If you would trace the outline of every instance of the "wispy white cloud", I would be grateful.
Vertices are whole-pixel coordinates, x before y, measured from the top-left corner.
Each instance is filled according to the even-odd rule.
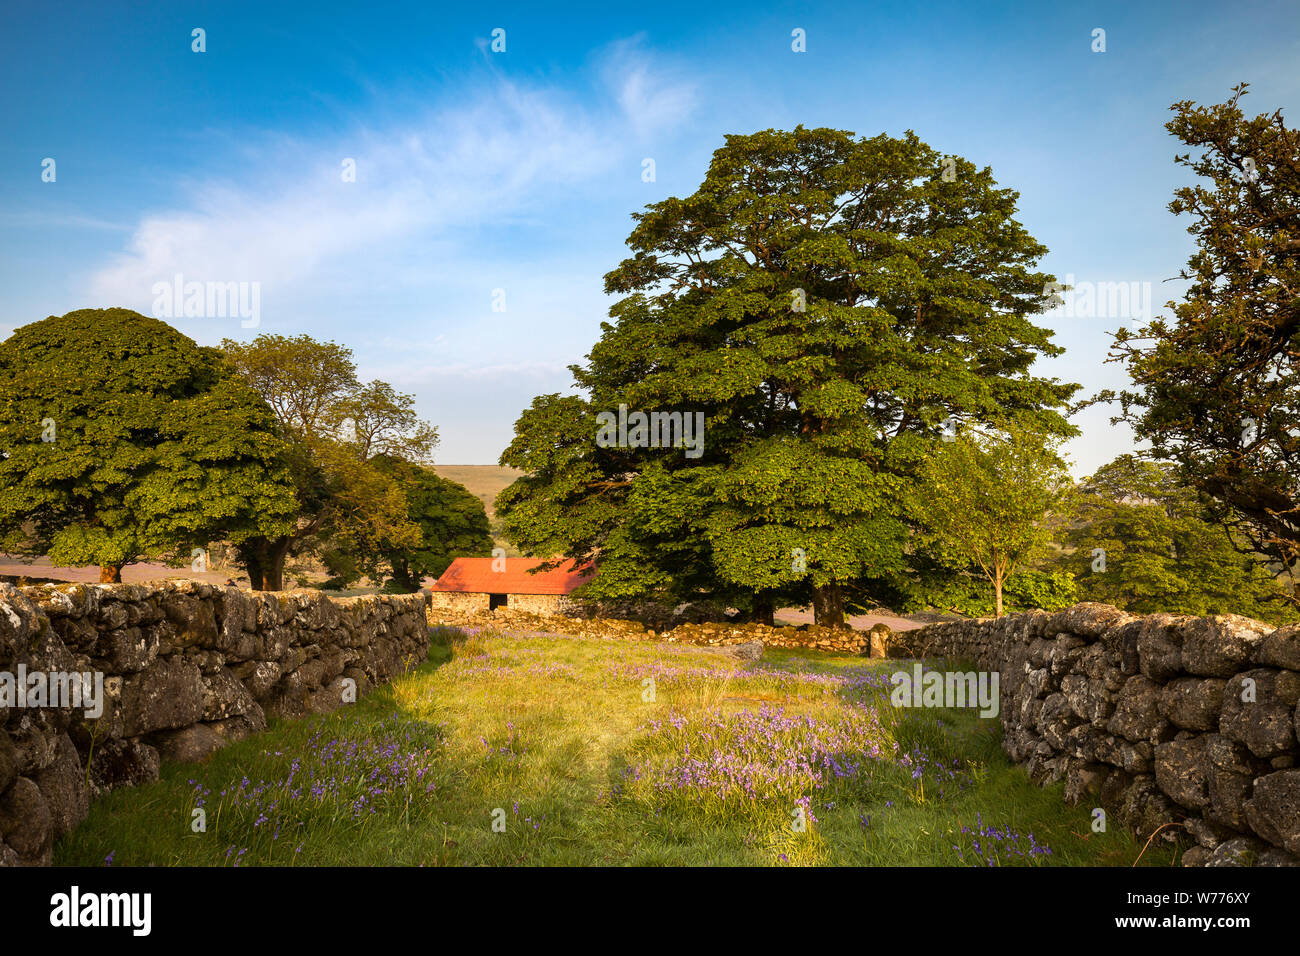
[[[587,122],[559,111],[542,98],[507,88],[491,99],[466,108],[434,113],[401,130],[364,131],[348,142],[267,148],[258,181],[238,184],[211,181],[196,188],[187,209],[149,214],[138,224],[126,251],[94,276],[92,289],[97,301],[147,301],[151,284],[179,272],[195,279],[257,281],[272,285],[306,279],[333,259],[405,237],[473,225],[508,208],[527,203],[530,191],[542,184],[578,179],[610,162],[610,150]],[[356,160],[356,182],[343,182],[343,160]]]
[[[680,123],[693,112],[696,105],[696,83],[676,74],[669,68],[651,58],[642,47],[642,38],[638,36],[611,45],[604,57],[603,72],[607,83],[616,90],[617,100],[626,121],[639,137],[643,138]]]
[[[598,52],[591,75],[601,94],[579,101],[566,91],[512,81],[491,70],[476,94],[436,105],[369,116],[349,134],[310,140],[276,131],[230,138],[227,153],[213,158],[220,175],[194,173],[173,208],[149,212],[134,226],[120,253],[91,273],[91,301],[151,311],[154,285],[182,274],[187,281],[260,282],[267,325],[280,333],[303,331],[353,347],[363,378],[380,377],[417,396],[417,406],[442,428],[444,453],[460,461],[492,461],[510,439],[514,419],[536,393],[570,390],[569,363],[579,361],[594,339],[607,306],[599,276],[611,264],[583,244],[549,247],[546,238],[581,220],[586,204],[621,194],[629,176],[638,177],[643,138],[671,131],[695,100],[693,84],[661,67],[632,42]],[[238,331],[232,326],[198,320],[178,323],[187,333],[208,341]],[[492,312],[490,299],[497,286],[508,289],[509,312]],[[356,160],[356,182],[341,181],[343,159]]]
[[[244,171],[240,181],[216,178],[194,182],[180,207],[146,214],[138,223],[123,251],[91,275],[92,300],[125,304],[148,311],[153,284],[182,273],[189,281],[260,281],[282,301],[294,295],[294,285],[352,269],[360,276],[385,267],[379,256],[386,244],[453,239],[482,225],[499,225],[610,169],[621,158],[629,130],[642,133],[678,115],[691,101],[688,83],[660,81],[647,57],[640,54],[603,66],[602,77],[616,93],[617,110],[583,109],[562,95],[493,77],[490,87],[468,100],[426,111],[422,115],[381,128],[359,124],[353,133],[324,142],[303,142],[268,132],[263,142],[231,144],[231,160]],[[356,182],[342,181],[343,160],[356,160]]]

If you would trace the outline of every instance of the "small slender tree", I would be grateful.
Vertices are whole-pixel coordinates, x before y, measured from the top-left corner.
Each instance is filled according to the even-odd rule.
[[[939,447],[925,465],[912,510],[923,528],[918,541],[958,571],[975,565],[993,586],[995,615],[1003,616],[1003,588],[1009,576],[1042,555],[1053,533],[1048,520],[1067,494],[1069,479],[1054,438],[1013,427],[1006,432],[981,435],[966,429]]]

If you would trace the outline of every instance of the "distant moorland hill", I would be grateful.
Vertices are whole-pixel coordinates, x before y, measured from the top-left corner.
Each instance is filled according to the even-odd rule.
[[[483,502],[490,521],[495,517],[494,506],[495,499],[498,493],[524,473],[514,468],[491,465],[446,465],[438,464],[433,467],[439,476],[462,485]]]

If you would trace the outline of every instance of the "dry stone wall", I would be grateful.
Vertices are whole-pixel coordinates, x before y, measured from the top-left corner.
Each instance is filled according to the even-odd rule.
[[[53,842],[87,817],[90,799],[111,788],[156,780],[161,761],[202,759],[220,747],[265,729],[268,716],[295,717],[333,710],[427,656],[427,596],[417,594],[332,599],[313,591],[249,592],[184,580],[152,585],[44,585],[20,588],[0,583],[0,692],[0,736],[0,865],[49,864]],[[18,701],[13,692],[19,675],[75,674],[102,674],[102,714],[87,717],[88,707],[35,706],[34,697]]]
[[[711,646],[731,646],[761,642],[764,646],[805,649],[879,657],[885,657],[892,641],[897,653],[890,656],[904,656],[908,646],[902,634],[891,636],[887,626],[878,625],[870,631],[831,628],[809,625],[797,627],[773,627],[755,623],[687,622],[659,629],[640,620],[603,617],[573,616],[562,613],[535,613],[512,606],[493,610],[449,606],[435,599],[429,610],[429,624],[435,627],[453,627],[471,630],[501,630],[531,633],[553,633],[593,639],[645,640]]]
[[[1184,830],[1196,842],[1182,856],[1186,865],[1300,865],[1300,624],[1278,628],[1240,616],[1191,617],[1167,614],[1134,617],[1104,604],[1081,604],[1056,613],[1037,611],[1005,617],[932,625],[909,635],[920,655],[968,659],[999,673],[1004,749],[1039,785],[1064,780],[1065,799],[1072,804],[1093,801],[1139,832],[1150,833],[1169,823],[1161,836]]]

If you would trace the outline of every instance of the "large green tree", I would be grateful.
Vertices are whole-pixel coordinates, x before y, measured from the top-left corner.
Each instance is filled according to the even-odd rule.
[[[1211,502],[1178,480],[1176,467],[1169,463],[1148,461],[1124,454],[1082,482],[1074,501],[1064,542],[1071,551],[1062,563],[1074,574],[1083,598],[1112,604],[1135,613],[1173,612],[1192,614],[1238,613],[1275,620],[1288,616],[1284,591],[1258,560],[1241,553],[1229,530],[1206,519]]]
[[[1280,110],[1248,118],[1238,105],[1247,88],[1243,83],[1226,103],[1208,107],[1178,102],[1167,129],[1192,150],[1175,158],[1199,179],[1177,190],[1169,210],[1191,218],[1188,228],[1197,246],[1181,276],[1191,283],[1181,301],[1171,304],[1173,319],[1159,318],[1138,331],[1119,330],[1113,357],[1126,363],[1136,388],[1121,393],[1121,415],[1150,446],[1153,457],[1178,464],[1183,482],[1210,497],[1212,517],[1230,527],[1244,551],[1289,573],[1292,594],[1300,601],[1295,575],[1300,552],[1300,374],[1300,133],[1287,127]]]
[[[296,502],[271,410],[231,369],[219,351],[200,346],[163,322],[123,309],[86,309],[22,326],[0,345],[0,521],[6,549],[48,554],[56,563],[100,565],[102,581],[119,581],[122,567],[144,557],[181,557],[219,537],[241,542],[257,536],[281,534],[293,524]]]
[[[428,460],[437,441],[436,429],[421,420],[413,410],[413,399],[378,381],[363,385],[358,379],[350,350],[333,342],[320,342],[306,335],[288,336],[263,334],[246,343],[224,340],[221,347],[237,370],[274,410],[281,433],[289,444],[288,458],[298,504],[296,525],[284,533],[251,537],[237,549],[256,589],[280,590],[287,556],[314,553],[343,577],[354,574],[364,556],[385,549],[415,548],[421,543],[420,528],[408,518],[408,504],[401,486],[371,462],[376,455],[402,456],[414,461]]]
[[[635,216],[630,257],[606,276],[606,291],[621,295],[585,365],[572,367],[581,396],[542,396],[525,412],[501,461],[529,472],[497,501],[510,538],[526,552],[600,560],[588,593],[610,597],[659,592],[685,596],[704,590],[768,617],[774,602],[810,597],[819,623],[842,624],[844,586],[858,576],[901,567],[909,518],[900,506],[903,492],[947,423],[1006,418],[1062,435],[1072,430],[1059,411],[1076,387],[1029,373],[1035,358],[1060,352],[1031,317],[1047,305],[1050,277],[1033,269],[1044,250],[1014,218],[1016,194],[964,159],[942,156],[914,136],[859,138],[840,130],[800,128],[728,137],[694,195],[660,201]],[[598,415],[620,407],[704,416],[704,441],[699,448],[640,447],[631,431],[623,444],[598,443]]]

